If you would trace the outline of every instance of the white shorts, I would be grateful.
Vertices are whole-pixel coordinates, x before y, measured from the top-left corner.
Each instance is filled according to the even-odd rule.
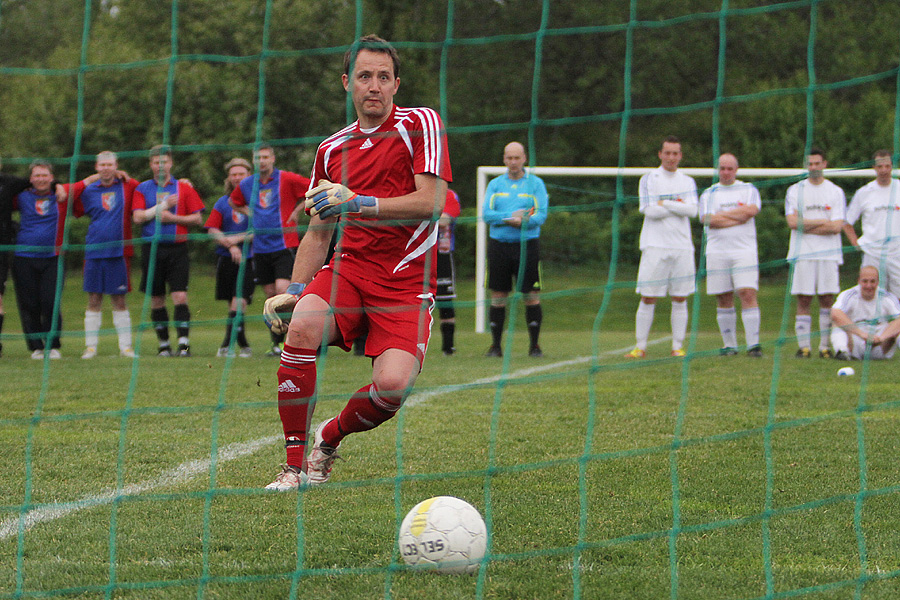
[[[707,295],[716,295],[741,289],[758,289],[758,258],[754,255],[750,255],[738,257],[732,257],[720,255],[707,256],[706,263],[707,273],[706,277]]]
[[[896,295],[900,295],[900,255],[894,254],[889,254],[884,256],[885,262],[885,272],[881,275],[879,283],[880,287],[884,288]],[[872,266],[881,271],[881,261],[883,256],[880,252],[876,253],[871,253],[864,251],[860,267]]]
[[[839,270],[839,263],[835,260],[808,260],[801,259],[796,260],[791,288],[791,295],[804,295],[813,296],[840,293]]]
[[[667,295],[677,297],[685,297],[695,292],[695,270],[693,250],[675,250],[652,247],[642,251],[637,279],[636,292],[645,297],[663,297]]]
[[[859,360],[863,360],[866,348],[866,341],[861,337],[854,334],[850,334],[841,328],[836,327],[832,329],[831,336],[832,347],[836,351],[841,351],[847,352],[852,358]],[[880,345],[871,347],[870,358],[874,360],[888,359],[892,358],[896,350],[897,345],[895,344],[886,352],[883,351],[883,347]],[[876,331],[879,333],[885,330],[888,324],[882,324]]]

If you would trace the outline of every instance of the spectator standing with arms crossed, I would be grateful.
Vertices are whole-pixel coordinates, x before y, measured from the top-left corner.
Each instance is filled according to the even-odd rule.
[[[895,295],[900,294],[900,196],[900,182],[891,176],[894,168],[891,150],[877,150],[873,156],[876,179],[861,187],[854,195],[848,207],[843,230],[851,245],[863,252],[862,266],[873,266],[881,272],[884,264],[884,276],[880,278],[882,287]],[[854,226],[861,219],[863,236],[858,238]]]
[[[529,334],[529,357],[543,357],[538,341],[543,316],[539,293],[541,288],[540,251],[539,239],[541,226],[545,222],[548,212],[548,196],[544,182],[538,177],[526,171],[527,157],[524,146],[518,142],[510,142],[504,149],[503,160],[508,172],[492,180],[487,186],[483,220],[490,226],[487,253],[489,277],[488,286],[491,291],[489,315],[492,344],[486,353],[488,357],[502,357],[502,339],[508,299],[515,277],[517,290],[524,295],[525,316]],[[524,259],[524,272],[518,281],[521,264]]]
[[[383,39],[369,35],[355,42],[345,56],[342,83],[354,106],[359,119],[320,143],[312,170],[316,187],[306,192],[306,210],[312,215],[310,227],[300,243],[288,292],[266,301],[265,315],[273,330],[285,330],[280,312],[293,311],[278,372],[278,403],[285,439],[287,464],[267,489],[292,490],[305,483],[320,484],[328,480],[342,440],[350,434],[370,430],[392,418],[410,392],[421,369],[430,336],[436,279],[437,220],[442,211],[451,171],[446,138],[439,115],[430,108],[400,108],[392,101],[399,88],[400,63],[395,49]],[[354,393],[338,416],[323,421],[315,430],[312,449],[306,457],[307,433],[313,412],[316,387],[316,359],[320,346],[335,345],[349,352],[355,338],[368,330],[365,352],[372,360],[372,381]],[[336,223],[341,225],[337,249],[330,263],[322,267]]]
[[[813,296],[817,296],[819,304],[819,357],[830,358],[834,355],[829,347],[829,330],[831,326],[831,310],[835,295],[840,292],[839,266],[843,261],[841,239],[846,207],[845,195],[842,189],[824,177],[827,161],[823,150],[813,147],[806,158],[808,178],[789,186],[786,194],[785,209],[786,220],[791,232],[787,259],[794,263],[791,292],[796,298],[795,332],[798,345],[797,358],[811,358],[811,306]]]
[[[741,316],[744,329],[748,357],[762,357],[759,341],[760,313],[757,296],[759,272],[755,217],[761,208],[761,200],[757,187],[737,179],[738,161],[734,154],[724,153],[718,159],[718,182],[703,192],[700,199],[700,220],[708,226],[706,246],[707,294],[716,296],[717,321],[723,341],[722,355],[737,355],[737,317],[734,302],[735,289],[741,302]]]
[[[641,297],[636,314],[636,347],[626,354],[627,358],[644,358],[658,298],[671,295],[672,357],[685,357],[683,346],[688,322],[687,296],[695,292],[695,276],[694,249],[691,237],[690,218],[695,217],[699,211],[695,180],[677,170],[683,155],[680,140],[674,136],[668,136],[662,143],[658,154],[661,164],[658,168],[642,176],[639,183],[639,210],[644,216],[639,245],[641,251],[636,290]]]
[[[252,249],[257,279],[267,298],[285,293],[289,284],[298,240],[296,217],[298,212],[297,205],[311,185],[309,179],[301,175],[275,168],[275,154],[272,146],[261,146],[256,153],[256,161],[259,172],[243,180],[231,193],[231,201],[236,208],[249,205],[253,230]],[[279,356],[285,335],[271,332],[272,347],[265,355],[270,356]]]
[[[133,221],[142,226],[143,239],[141,291],[151,294],[151,317],[158,340],[158,356],[168,357],[173,355],[169,339],[168,325],[169,321],[165,298],[167,284],[171,295],[178,342],[177,357],[191,357],[189,342],[190,315],[187,292],[190,266],[187,242],[188,227],[203,225],[202,213],[206,206],[196,191],[187,181],[177,181],[170,176],[173,164],[171,149],[161,146],[150,149],[150,166],[153,178],[140,183],[135,190],[133,200]],[[151,263],[155,240],[156,244],[155,262]]]
[[[3,297],[6,292],[6,286],[13,254],[12,246],[16,243],[16,227],[12,217],[15,196],[32,186],[29,179],[9,175],[4,173],[0,173],[0,245],[11,247],[0,251],[0,334],[2,332],[5,310],[3,304]],[[0,343],[0,355],[2,355],[2,343]]]
[[[246,309],[251,300],[255,285],[255,279],[251,246],[243,244],[253,236],[248,232],[249,218],[247,214],[234,208],[229,201],[231,194],[241,181],[249,177],[251,172],[251,164],[242,158],[233,158],[226,165],[225,194],[217,200],[204,226],[217,244],[215,251],[217,257],[215,299],[229,302],[229,311],[226,323],[225,336],[217,353],[217,357],[228,357],[233,330],[236,326],[235,338],[239,349],[237,356],[247,358],[253,355],[245,333],[245,321]],[[242,263],[244,266],[243,283],[239,294],[237,282]],[[245,257],[244,250],[245,246],[248,252]],[[238,307],[242,315],[238,318]]]

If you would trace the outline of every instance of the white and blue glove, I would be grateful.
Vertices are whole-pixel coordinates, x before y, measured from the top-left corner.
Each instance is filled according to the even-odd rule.
[[[276,295],[266,300],[264,304],[263,314],[265,322],[271,331],[278,335],[286,333],[290,322],[290,316],[306,285],[305,283],[290,283],[285,293]],[[286,316],[286,320],[281,317]]]
[[[375,217],[378,213],[378,199],[372,196],[363,196],[356,193],[341,184],[320,180],[319,185],[306,193],[305,207],[307,214],[313,216],[317,215],[321,218],[335,217],[343,214],[356,217]]]

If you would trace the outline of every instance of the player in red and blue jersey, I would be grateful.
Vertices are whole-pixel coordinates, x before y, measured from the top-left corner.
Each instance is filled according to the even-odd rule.
[[[455,227],[456,219],[460,216],[461,208],[458,195],[454,190],[448,189],[443,210],[439,220],[436,291],[435,297],[438,307],[442,340],[442,354],[449,356],[455,353],[454,341],[455,329],[455,308],[452,301],[456,298],[455,287],[455,266],[453,253],[455,249]]]
[[[95,167],[97,174],[73,186],[73,216],[78,217],[87,215],[90,219],[86,237],[83,290],[89,295],[85,315],[85,349],[81,359],[91,359],[96,357],[102,320],[102,301],[104,293],[109,295],[112,307],[112,321],[117,333],[120,356],[131,358],[135,356],[132,346],[131,319],[124,296],[130,291],[130,258],[134,255],[131,241],[133,193],[139,182],[118,171],[117,155],[109,150],[97,154]]]
[[[133,194],[133,222],[142,225],[143,239],[141,292],[151,293],[151,317],[159,341],[158,356],[172,356],[168,328],[168,314],[165,302],[166,286],[168,285],[173,304],[173,313],[178,340],[177,356],[190,357],[189,335],[190,317],[187,292],[189,277],[189,262],[187,242],[188,226],[202,226],[205,206],[197,191],[185,180],[176,180],[171,177],[172,159],[171,149],[161,146],[150,149],[150,167],[154,178],[139,183]],[[152,265],[150,260],[155,250],[155,259]]]
[[[301,175],[275,168],[275,152],[271,146],[262,146],[255,152],[258,173],[241,181],[231,194],[231,199],[235,207],[250,206],[252,223],[254,233],[252,243],[257,281],[262,287],[267,298],[284,293],[289,285],[295,252],[299,242],[296,218],[298,201],[304,198],[310,184],[309,179]],[[273,346],[266,356],[280,356],[284,335],[271,332]]]
[[[67,204],[65,199],[60,201],[53,188],[54,177],[51,163],[36,161],[31,164],[30,188],[17,194],[13,208],[19,211],[20,219],[12,270],[23,331],[26,335],[26,343],[33,359],[43,359],[48,345],[50,359],[60,358],[60,334],[62,323],[60,309],[55,311],[60,247],[62,243]]]
[[[239,348],[238,357],[252,357],[252,351],[245,334],[244,317],[255,287],[252,245],[244,243],[253,238],[249,230],[249,217],[245,212],[235,209],[229,201],[230,195],[242,180],[248,178],[251,172],[251,163],[241,158],[233,158],[226,165],[225,193],[215,204],[204,226],[217,244],[215,251],[217,258],[215,299],[229,302],[229,310],[224,338],[217,353],[218,358],[228,356],[233,331]],[[239,292],[238,281],[243,265],[243,281]],[[241,313],[238,318],[238,306]]]
[[[278,375],[278,404],[285,438],[287,465],[267,489],[293,490],[304,483],[319,484],[328,480],[340,441],[349,434],[373,429],[393,416],[408,395],[420,371],[429,340],[434,305],[437,222],[445,203],[447,184],[452,179],[446,136],[438,114],[429,108],[399,108],[392,103],[399,86],[399,60],[393,47],[377,36],[366,36],[355,42],[345,56],[343,87],[351,96],[359,120],[326,139],[318,148],[313,169],[314,187],[306,193],[306,210],[313,218],[300,244],[288,292],[266,301],[265,315],[272,328],[288,330]],[[365,352],[373,364],[372,381],[353,394],[340,414],[321,423],[315,430],[313,447],[306,458],[307,431],[316,387],[316,359],[320,345],[335,345],[349,351],[354,339],[368,331]],[[322,268],[335,226],[338,230],[337,248],[331,262]],[[289,327],[278,315],[293,310]]]

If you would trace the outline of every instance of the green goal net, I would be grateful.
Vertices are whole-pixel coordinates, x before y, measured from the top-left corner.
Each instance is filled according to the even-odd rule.
[[[272,144],[279,168],[308,175],[318,142],[356,118],[341,85],[343,54],[359,36],[374,32],[394,43],[403,61],[398,105],[434,107],[445,123],[462,215],[457,222],[456,355],[443,357],[436,325],[423,370],[398,416],[372,431],[346,438],[329,484],[288,494],[263,491],[285,458],[276,398],[278,360],[262,356],[270,338],[261,317],[262,292],[241,315],[254,357],[218,356],[229,307],[215,300],[213,244],[201,228],[190,229],[192,358],[158,359],[150,299],[136,291],[127,295],[137,358],[113,355],[116,335],[104,303],[99,357],[81,361],[85,296],[81,289],[86,223],[67,217],[62,233],[53,307],[63,316],[44,339],[60,334],[62,359],[29,359],[12,280],[4,293],[0,377],[0,598],[456,598],[887,599],[900,595],[900,472],[898,379],[893,361],[854,361],[855,376],[837,377],[837,360],[797,360],[784,208],[785,189],[803,175],[754,175],[763,203],[758,223],[762,358],[720,356],[715,300],[705,294],[702,227],[693,223],[698,273],[683,358],[669,357],[667,301],[659,302],[646,360],[623,358],[634,345],[639,214],[636,181],[626,169],[655,166],[663,137],[677,134],[685,151],[682,167],[710,169],[723,151],[735,153],[744,168],[798,169],[811,147],[824,147],[847,197],[873,177],[871,154],[881,147],[900,154],[900,5],[892,1],[785,0],[460,1],[192,0],[0,0],[0,153],[3,173],[26,177],[33,160],[49,161],[62,181],[74,182],[93,173],[96,153],[117,151],[120,166],[138,180],[149,179],[148,149],[159,143],[173,148],[175,176],[189,179],[210,208],[221,192],[225,162]],[[501,163],[503,146],[514,139],[526,145],[530,166],[613,167],[619,172],[602,180],[573,174],[546,179],[551,211],[543,229],[542,358],[528,357],[523,297],[510,295],[502,357],[484,357],[489,340],[474,327],[486,301],[476,286],[478,166]],[[405,566],[396,540],[403,517],[420,501],[439,495],[460,497],[479,509],[487,527],[487,550],[473,576],[447,576]],[[371,374],[371,361],[332,349],[320,354],[315,423],[335,414]],[[854,284],[861,259],[845,241],[842,288]],[[696,177],[700,191],[715,181],[711,170]],[[138,254],[158,244],[134,238]]]

